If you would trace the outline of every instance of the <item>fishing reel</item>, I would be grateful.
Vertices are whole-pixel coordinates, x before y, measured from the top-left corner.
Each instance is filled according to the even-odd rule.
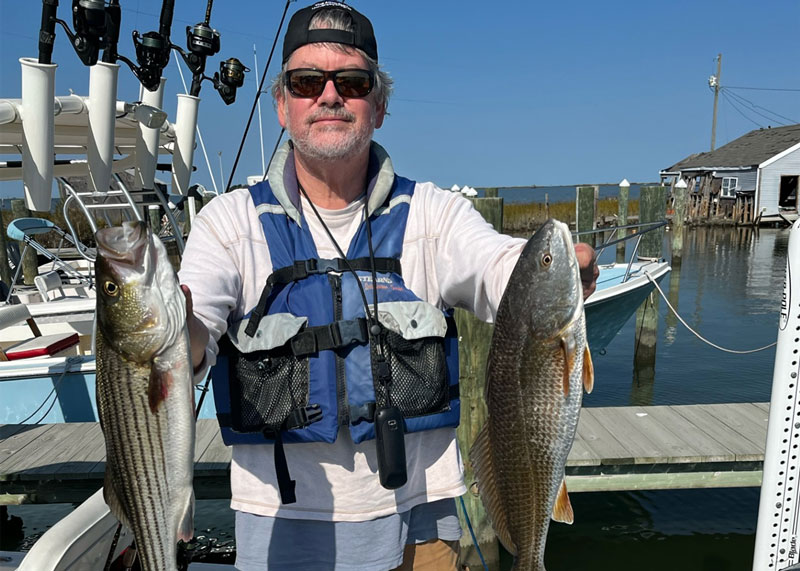
[[[216,90],[227,106],[235,101],[236,93],[237,89],[243,86],[245,75],[250,69],[245,66],[236,58],[230,58],[220,64],[220,71],[214,74],[213,82]]]
[[[133,31],[132,35],[138,67],[128,60],[120,56],[121,60],[128,64],[134,74],[147,91],[155,91],[159,86],[162,72],[169,62],[170,50],[171,45],[168,38],[158,32],[152,31],[140,35],[138,31]]]
[[[107,15],[104,0],[73,0],[72,6],[74,33],[65,21],[58,19],[54,20],[62,26],[80,60],[87,66],[92,66],[97,62],[100,49],[106,47]]]

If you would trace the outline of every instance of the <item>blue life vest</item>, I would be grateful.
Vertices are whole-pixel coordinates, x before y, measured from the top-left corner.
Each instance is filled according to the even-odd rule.
[[[276,431],[283,442],[334,442],[340,427],[348,426],[355,444],[375,437],[373,419],[376,408],[386,406],[388,400],[403,412],[406,433],[459,425],[457,336],[451,315],[418,298],[404,284],[399,264],[414,181],[396,176],[384,204],[373,212],[370,221],[373,253],[370,257],[366,225],[363,220],[348,248],[345,261],[320,259],[304,217],[299,222],[288,216],[266,180],[249,189],[260,218],[274,268],[257,307],[251,308],[243,321],[232,325],[220,343],[220,353],[212,374],[217,412],[225,444],[260,444],[271,442]],[[379,343],[370,335],[363,297],[373,312],[373,286],[377,289],[381,334]],[[386,386],[377,380],[382,371],[391,373]],[[377,284],[373,283],[372,267],[376,270]],[[360,288],[348,264],[362,283]]]

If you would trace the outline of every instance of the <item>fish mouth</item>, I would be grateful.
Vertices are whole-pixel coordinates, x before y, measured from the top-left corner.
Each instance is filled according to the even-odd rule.
[[[122,225],[101,229],[96,232],[95,237],[99,254],[109,261],[135,266],[137,260],[143,260],[142,249],[146,247],[149,242],[149,228],[141,221],[125,221]]]

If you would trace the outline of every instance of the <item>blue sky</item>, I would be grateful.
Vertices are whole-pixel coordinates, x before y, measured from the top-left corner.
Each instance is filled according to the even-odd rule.
[[[692,153],[709,150],[713,99],[707,80],[715,71],[715,55],[722,53],[721,95],[717,128],[717,147],[761,126],[800,123],[800,90],[800,81],[797,33],[800,5],[796,0],[633,2],[616,1],[511,2],[351,0],[352,4],[374,21],[381,64],[395,79],[395,92],[389,106],[390,115],[374,138],[388,149],[399,174],[448,187],[453,184],[477,186],[545,185],[658,180],[658,171]],[[236,56],[252,69],[254,43],[263,70],[286,0],[216,1],[210,24],[221,32],[222,51],[208,63],[212,73],[223,58]],[[219,151],[226,180],[253,101],[260,72],[250,73],[234,104],[226,108],[208,83],[201,93],[200,125],[213,170],[219,184]],[[0,95],[19,98],[19,56],[36,56],[41,3],[34,0],[0,0]],[[70,49],[66,36],[59,29],[54,56],[57,94],[88,93],[88,72]],[[130,30],[156,30],[161,3],[151,0],[122,0],[123,18],[119,52],[134,59]],[[183,45],[185,27],[203,20],[206,0],[176,0],[172,40]],[[253,123],[237,173],[237,182],[262,170],[257,121]],[[270,95],[262,96],[264,143],[268,157],[279,132]],[[174,119],[175,93],[183,91],[173,57],[167,69],[166,109]],[[130,71],[121,69],[119,99],[136,100],[139,89]],[[194,181],[212,187],[204,157],[198,146]],[[70,21],[70,0],[60,0],[59,17]],[[275,75],[280,56],[281,37],[268,77]],[[289,14],[309,3],[291,2]]]

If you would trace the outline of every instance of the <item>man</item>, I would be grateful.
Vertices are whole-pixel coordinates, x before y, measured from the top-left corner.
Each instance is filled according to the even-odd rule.
[[[466,492],[455,432],[458,416],[456,340],[445,309],[461,306],[490,321],[525,241],[496,233],[463,198],[427,183],[416,183],[395,175],[388,154],[371,139],[385,117],[392,80],[378,68],[377,46],[370,21],[348,5],[326,0],[297,12],[289,23],[284,44],[282,71],[272,86],[279,119],[291,137],[270,163],[268,182],[217,197],[196,217],[179,273],[186,290],[194,367],[199,376],[214,362],[214,391],[226,441],[234,444],[231,471],[232,507],[236,512],[237,568],[242,570],[321,569],[371,570],[404,569],[455,570],[460,531],[454,499]],[[579,249],[587,295],[593,290],[597,272],[590,247]]]

